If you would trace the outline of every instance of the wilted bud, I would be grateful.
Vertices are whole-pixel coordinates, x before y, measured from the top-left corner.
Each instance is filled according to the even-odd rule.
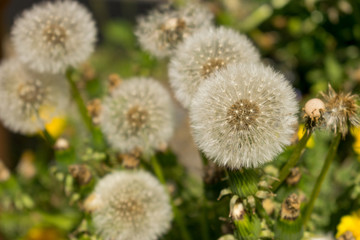
[[[299,167],[294,167],[296,168],[292,168],[290,173],[286,180],[286,183],[289,185],[295,185],[300,181],[301,177],[302,176],[301,171]]]
[[[301,203],[299,197],[294,193],[287,198],[285,200],[282,204],[281,211],[281,219],[292,220],[293,220],[297,219],[300,214],[300,207]]]
[[[118,74],[113,73],[108,76],[108,89],[110,93],[119,85],[121,84],[123,80],[121,78]]]
[[[352,232],[348,231],[347,231],[339,237],[338,236],[337,240],[356,240],[356,239]]]
[[[0,160],[0,182],[2,182],[7,181],[10,177],[10,172],[1,159]]]
[[[268,198],[266,199],[264,199],[262,203],[263,207],[268,215],[270,215],[274,212],[275,206],[274,201],[272,199]]]
[[[92,122],[96,125],[98,125],[100,122],[101,104],[101,100],[97,98],[92,100],[87,104],[87,108],[88,112],[92,119]]]
[[[17,171],[19,174],[25,178],[29,179],[34,177],[37,171],[35,165],[34,166],[35,157],[33,152],[29,150],[25,151],[24,151],[20,158],[20,161],[17,167]]]
[[[54,149],[59,151],[63,151],[69,149],[70,145],[68,141],[69,140],[67,140],[64,138],[61,138],[57,139],[54,145]]]
[[[239,201],[237,201],[230,210],[230,216],[234,221],[237,220],[242,220],[244,217],[245,212],[243,204]]]
[[[129,169],[133,169],[138,167],[140,163],[140,160],[132,154],[120,154],[119,157],[121,160],[122,166]]]
[[[304,105],[303,111],[305,112],[304,117],[306,120],[306,128],[310,131],[315,127],[319,126],[323,121],[324,120],[323,115],[325,112],[325,105],[323,101],[317,98],[313,98],[306,102],[305,107]]]
[[[73,164],[68,167],[68,170],[69,172],[72,176],[80,185],[84,185],[88,183],[89,183],[92,178],[92,175],[88,167],[84,164]]]
[[[101,208],[102,204],[100,197],[95,194],[90,194],[85,200],[83,204],[83,206],[84,210],[88,212],[92,212],[100,208]]]

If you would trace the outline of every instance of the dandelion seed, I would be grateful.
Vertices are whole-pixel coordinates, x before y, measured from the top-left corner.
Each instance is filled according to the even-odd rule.
[[[258,62],[260,57],[258,52],[250,41],[245,36],[238,33],[233,30],[222,27],[215,29],[204,29],[195,33],[180,45],[174,55],[169,66],[169,76],[171,85],[177,98],[184,107],[189,108],[192,98],[197,91],[200,84],[214,72],[225,67],[229,64],[234,63]]]
[[[176,10],[172,10],[167,6],[163,6],[159,9],[153,10],[146,16],[138,19],[138,26],[135,33],[142,47],[155,56],[160,58],[168,56],[171,54],[178,44],[195,32],[202,28],[209,28],[212,24],[213,15],[207,10],[204,7],[193,4],[189,4],[183,8]]]
[[[16,59],[4,61],[0,67],[0,118],[5,126],[14,132],[18,132],[24,134],[32,134],[44,128],[45,124],[50,122],[55,117],[63,114],[69,103],[69,91],[67,83],[63,77],[59,75],[45,74],[39,74],[27,69]]]
[[[55,73],[64,72],[68,66],[75,66],[86,60],[93,51],[97,32],[92,16],[86,8],[77,2],[68,0],[62,1],[58,0],[53,2],[46,2],[35,5],[31,9],[24,12],[16,21],[12,31],[12,38],[16,52],[22,62],[29,66],[30,68],[39,72],[48,72]]]
[[[354,95],[342,93],[336,93],[329,84],[328,94],[322,94],[325,101],[325,105],[326,111],[324,115],[325,121],[328,128],[333,130],[335,133],[340,132],[344,138],[348,131],[348,125],[349,123],[354,126],[360,126],[359,109],[359,105],[356,103],[359,99],[358,95]]]
[[[126,171],[116,172],[106,176],[98,182],[94,192],[97,204],[93,212],[93,219],[97,230],[105,240],[110,240],[114,239],[119,240],[155,240],[169,230],[172,217],[172,210],[169,202],[169,198],[164,188],[158,181],[158,180],[148,173],[143,171],[134,172]]]
[[[232,64],[214,74],[202,84],[193,99],[190,111],[191,124],[195,141],[200,149],[204,152],[206,156],[215,161],[218,165],[236,169],[244,167],[256,167],[271,160],[282,151],[283,146],[289,144],[295,130],[293,126],[297,121],[297,105],[295,92],[290,85],[281,74],[275,73],[272,69],[259,64]]]
[[[130,152],[136,148],[140,148],[145,154],[149,154],[153,150],[157,148],[169,140],[173,133],[174,124],[173,115],[173,111],[171,99],[167,91],[157,82],[151,79],[143,78],[135,78],[127,80],[113,90],[111,95],[104,100],[102,107],[102,111],[100,115],[100,125],[108,140],[113,147],[123,152]]]

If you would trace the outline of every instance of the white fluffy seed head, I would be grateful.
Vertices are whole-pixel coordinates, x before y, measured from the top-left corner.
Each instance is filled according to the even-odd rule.
[[[238,33],[233,30],[222,27],[218,28],[208,28],[197,32],[181,44],[177,50],[169,65],[169,76],[171,85],[177,98],[184,107],[189,108],[192,98],[197,91],[200,84],[214,72],[225,67],[229,64],[233,63],[260,62],[260,56],[257,50],[249,40],[243,35]]]
[[[122,171],[110,174],[101,179],[96,186],[94,193],[96,197],[101,203],[93,212],[93,219],[96,229],[105,240],[155,240],[165,233],[169,230],[171,221],[173,216],[171,207],[169,202],[169,198],[163,186],[153,176],[148,173],[143,171],[133,172]]]
[[[261,64],[231,64],[226,68],[215,73],[202,83],[193,99],[190,111],[191,124],[194,138],[199,148],[211,159],[221,166],[225,166],[234,169],[256,167],[271,160],[282,151],[282,147],[290,143],[297,120],[296,114],[298,109],[295,92],[283,75],[276,73],[272,69]]]
[[[29,66],[30,68],[39,72],[46,72],[55,73],[64,72],[68,66],[75,66],[86,60],[93,51],[96,40],[97,31],[92,17],[87,9],[76,1],[64,0],[59,0],[52,2],[45,2],[35,5],[30,9],[25,11],[16,21],[12,30],[12,39],[17,54],[22,62]]]
[[[135,33],[141,46],[155,56],[159,58],[162,58],[170,55],[179,43],[200,29],[210,27],[212,24],[213,15],[206,9],[202,6],[193,4],[189,4],[181,9],[175,10],[169,9],[169,6],[162,6],[161,8],[153,10],[146,16],[138,19],[138,25]]]
[[[165,142],[169,140],[173,133],[174,128],[173,107],[169,94],[161,84],[154,80],[149,78],[139,78],[130,79],[124,82],[113,90],[112,94],[104,100],[100,117],[100,125],[109,142],[114,148],[123,152],[130,152],[136,148],[140,148],[146,155],[151,153],[155,149]]]
[[[64,114],[64,110],[68,107],[69,101],[69,89],[66,81],[61,75],[45,74],[40,74],[27,69],[16,59],[10,59],[2,63],[0,67],[0,118],[5,126],[14,132],[18,132],[24,134],[32,134],[44,128],[44,124],[48,123],[56,116]]]

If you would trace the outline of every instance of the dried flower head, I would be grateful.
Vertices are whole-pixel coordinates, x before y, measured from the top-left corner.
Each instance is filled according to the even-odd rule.
[[[314,98],[307,101],[303,109],[304,113],[305,123],[306,128],[308,132],[313,130],[316,127],[321,125],[322,124],[324,120],[323,116],[325,112],[325,106],[324,102],[320,99],[316,98]]]
[[[45,124],[51,121],[54,117],[63,113],[69,102],[69,91],[67,83],[63,77],[59,75],[41,74],[36,73],[27,69],[15,59],[11,59],[2,63],[0,67],[0,118],[5,126],[14,132],[18,132],[24,134],[32,134],[44,128]]]
[[[293,126],[297,120],[296,114],[298,107],[294,90],[286,79],[281,74],[274,72],[271,68],[258,64],[233,64],[224,69],[218,71],[202,84],[193,99],[190,111],[191,124],[195,141],[205,155],[220,165],[235,169],[246,167],[255,167],[271,160],[282,151],[282,147],[290,143],[294,130]]]
[[[71,175],[80,185],[84,185],[88,184],[91,180],[92,178],[92,174],[88,166],[84,164],[73,164],[68,167],[68,170]]]
[[[172,218],[172,210],[169,202],[169,198],[164,187],[153,176],[146,172],[142,171],[134,172],[123,171],[121,172],[115,172],[102,178],[96,186],[94,193],[97,199],[101,201],[94,210],[93,215],[94,224],[99,232],[105,240],[115,239],[118,240],[153,240],[157,239],[169,229]]]
[[[45,2],[35,5],[30,9],[24,12],[16,21],[12,31],[12,38],[16,52],[22,62],[26,64],[32,69],[41,72],[47,72],[56,73],[63,72],[69,66],[77,65],[86,60],[93,51],[97,32],[92,16],[87,9],[76,1],[66,0],[58,0],[53,2]]]
[[[300,207],[301,203],[299,197],[294,193],[292,194],[286,198],[282,204],[281,209],[281,219],[291,220],[295,220],[300,214]]]
[[[143,48],[155,56],[160,58],[169,56],[177,46],[178,44],[198,30],[202,28],[207,28],[211,26],[213,15],[207,10],[203,6],[199,6],[194,4],[190,4],[177,10],[170,9],[169,6],[163,6],[158,9],[152,11],[146,16],[138,19],[138,26],[135,33],[138,38],[138,40]]]
[[[168,141],[172,135],[174,126],[172,101],[168,93],[161,84],[154,80],[146,78],[132,78],[124,82],[113,90],[112,94],[104,100],[102,107],[102,111],[100,115],[100,125],[108,140],[113,147],[123,152],[129,152],[136,148],[140,148],[146,155],[162,143]]]
[[[258,52],[250,41],[245,36],[238,33],[233,30],[222,27],[219,28],[203,29],[190,37],[179,46],[169,66],[169,76],[171,85],[177,98],[184,107],[189,108],[192,98],[197,91],[200,84],[214,72],[225,67],[230,63],[253,62],[258,62],[260,57]]]
[[[327,94],[321,93],[325,101],[326,112],[325,112],[324,116],[327,127],[337,133],[337,132],[341,133],[343,137],[348,133],[348,127],[349,123],[354,126],[360,126],[359,109],[359,105],[356,103],[359,99],[358,95],[351,95],[350,93],[346,94],[341,92],[340,93],[336,93],[333,88],[329,85]]]
[[[294,167],[296,168],[292,168],[290,173],[288,177],[286,179],[286,183],[289,185],[297,185],[295,184],[299,183],[300,179],[301,179],[302,173],[299,167]]]

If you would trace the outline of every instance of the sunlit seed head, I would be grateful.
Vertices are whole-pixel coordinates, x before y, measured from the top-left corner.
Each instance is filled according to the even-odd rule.
[[[30,9],[25,11],[16,21],[12,30],[12,39],[17,54],[22,62],[30,68],[39,72],[46,72],[57,73],[64,72],[68,66],[75,66],[86,60],[93,51],[97,32],[92,16],[87,9],[76,1],[68,0],[55,0],[57,1],[40,3],[35,5]]]
[[[104,239],[131,240],[153,240],[157,239],[169,229],[172,218],[172,211],[169,202],[169,198],[164,187],[158,181],[158,180],[148,173],[143,171],[124,171],[120,172],[115,172],[106,176],[99,181],[95,188],[93,195],[98,203],[95,208],[91,208],[93,212],[93,219],[96,229]]]
[[[203,6],[193,4],[189,4],[179,9],[172,9],[168,6],[162,6],[158,9],[152,10],[148,15],[138,19],[138,25],[135,33],[141,46],[155,56],[159,58],[170,56],[179,44],[184,40],[200,29],[210,27],[212,24],[213,15]]]
[[[219,28],[207,28],[198,31],[179,45],[172,58],[169,67],[169,77],[171,85],[179,102],[186,108],[190,107],[191,100],[198,89],[199,85],[217,71],[218,71],[233,63],[260,62],[260,56],[257,50],[247,38],[247,37],[231,29],[221,27]]]
[[[282,151],[282,147],[289,144],[295,131],[293,126],[297,121],[297,104],[295,92],[289,83],[282,75],[275,72],[270,68],[266,67],[259,63],[250,63],[246,64],[231,64],[213,74],[201,84],[192,101],[190,112],[191,127],[195,142],[208,158],[214,161],[219,165],[234,169],[256,167],[271,160]]]
[[[0,118],[6,127],[15,132],[26,134],[32,134],[44,128],[44,124],[50,122],[53,118],[62,114],[69,103],[69,89],[66,81],[61,75],[45,74],[40,74],[32,71],[23,66],[17,59],[10,59],[2,63],[0,67]]]

